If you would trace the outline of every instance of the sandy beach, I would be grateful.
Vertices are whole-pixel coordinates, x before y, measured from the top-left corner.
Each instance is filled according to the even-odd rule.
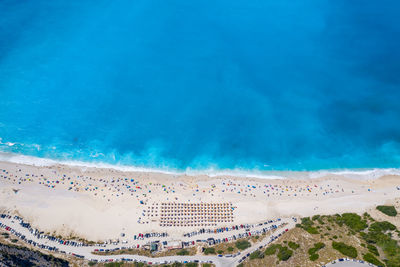
[[[345,174],[327,174],[322,177],[311,179],[292,178],[288,175],[287,179],[264,179],[245,177],[218,176],[214,177],[199,175],[194,176],[147,172],[126,172],[113,169],[63,165],[37,166],[6,162],[0,162],[0,212],[20,215],[35,227],[44,231],[64,236],[78,236],[88,240],[99,241],[118,238],[123,233],[127,235],[151,232],[166,232],[170,235],[179,237],[185,232],[200,228],[200,224],[191,226],[167,227],[160,224],[160,213],[153,218],[150,208],[163,203],[182,204],[194,204],[205,203],[218,205],[229,204],[232,209],[232,220],[228,222],[222,216],[220,221],[214,221],[217,227],[237,224],[256,223],[270,219],[293,216],[310,216],[314,214],[331,214],[347,212],[361,213],[379,204],[396,203],[400,195],[400,177],[395,175],[384,175],[380,177],[355,178]]]

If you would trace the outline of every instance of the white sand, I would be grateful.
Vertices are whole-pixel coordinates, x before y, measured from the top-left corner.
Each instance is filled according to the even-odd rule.
[[[74,167],[64,165],[34,166],[0,161],[0,212],[17,213],[33,224],[34,227],[66,236],[73,235],[96,241],[118,238],[121,232],[129,235],[148,232],[167,232],[171,235],[179,235],[190,230],[190,228],[162,228],[157,222],[137,223],[146,219],[142,214],[147,204],[165,202],[183,202],[187,203],[204,202],[214,203],[223,202],[231,202],[236,208],[234,212],[234,224],[255,223],[279,217],[296,216],[310,216],[314,214],[330,214],[348,212],[363,212],[378,204],[393,203],[400,197],[400,191],[395,187],[400,186],[400,176],[389,175],[374,179],[364,178],[361,174],[355,179],[346,173],[338,174],[328,174],[316,179],[282,179],[259,179],[244,177],[231,177],[227,176],[211,177],[203,175],[193,176],[146,172],[126,172],[110,169]]]

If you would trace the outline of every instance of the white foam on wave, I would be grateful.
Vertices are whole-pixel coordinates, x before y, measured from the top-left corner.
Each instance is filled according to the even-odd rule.
[[[169,174],[180,174],[177,172],[169,171],[154,169],[131,166],[120,165],[116,165],[104,163],[93,163],[80,161],[66,160],[57,160],[45,158],[41,158],[37,157],[5,152],[0,152],[0,161],[22,164],[36,166],[41,167],[48,166],[52,166],[60,164],[65,165],[76,167],[87,168],[112,169],[113,169],[125,172],[157,172]]]
[[[351,170],[349,169],[333,171],[329,172],[329,174],[331,174],[343,176],[350,178],[360,179],[365,178],[372,179],[377,178],[388,175],[400,175],[400,169],[392,168],[376,168],[372,169],[356,170]],[[321,172],[324,173],[328,173],[325,171]]]
[[[41,167],[46,166],[52,166],[60,164],[65,165],[82,168],[83,170],[89,168],[108,169],[112,169],[124,172],[145,172],[160,173],[174,175],[181,175],[194,176],[203,175],[211,177],[242,177],[249,178],[272,179],[314,179],[324,177],[330,175],[336,175],[356,179],[375,179],[387,175],[400,175],[400,169],[392,168],[359,169],[353,170],[349,169],[335,170],[303,171],[272,171],[250,170],[239,169],[225,170],[221,170],[213,168],[198,170],[189,168],[185,170],[160,169],[121,165],[116,164],[116,165],[104,163],[94,163],[78,161],[65,161],[46,158],[42,158],[7,152],[0,152],[0,161]]]
[[[35,157],[17,154],[12,153],[0,152],[0,161],[15,163],[22,164],[37,166],[49,166],[57,164],[55,160],[44,158]]]
[[[281,179],[288,178],[287,176],[283,175],[276,174],[272,172],[268,171],[252,170],[238,169],[240,168],[232,169],[228,169],[222,170],[220,169],[211,168],[207,169],[201,169],[197,170],[193,169],[186,169],[184,172],[186,175],[191,176],[205,175],[211,177],[231,176],[234,177],[257,178],[264,179]]]
[[[40,167],[48,166],[52,166],[60,164],[75,167],[79,167],[83,169],[91,168],[108,169],[112,169],[124,172],[145,172],[160,173],[174,175],[179,175],[196,176],[203,175],[211,177],[231,176],[232,177],[258,178],[265,179],[280,179],[289,178],[288,176],[284,175],[273,174],[256,170],[245,170],[241,169],[225,170],[220,170],[212,168],[206,169],[200,169],[198,170],[189,168],[184,170],[148,168],[142,167],[103,163],[96,163],[68,160],[57,160],[45,158],[42,158],[20,154],[5,152],[0,152],[0,161],[11,162],[11,163],[22,164]]]

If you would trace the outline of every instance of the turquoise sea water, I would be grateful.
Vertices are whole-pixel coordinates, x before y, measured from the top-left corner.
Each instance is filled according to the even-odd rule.
[[[164,0],[78,1],[44,0],[30,1],[2,0],[0,7],[0,150],[41,157],[181,170],[186,169],[307,170],[349,168],[399,168],[400,161],[400,2],[395,0],[372,1],[324,0],[318,1],[260,0],[244,1],[230,0],[202,1]]]

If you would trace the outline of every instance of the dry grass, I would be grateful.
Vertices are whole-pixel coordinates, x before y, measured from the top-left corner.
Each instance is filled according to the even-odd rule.
[[[212,246],[215,250],[216,254],[220,254],[224,255],[229,254],[234,254],[240,251],[236,246],[235,243],[238,241],[243,241],[245,240],[250,242],[252,246],[257,243],[263,240],[266,236],[265,234],[263,235],[259,235],[258,237],[254,236],[238,239],[232,242],[222,243]],[[231,251],[228,250],[229,246],[230,247],[234,249]],[[218,251],[222,251],[224,253],[218,253]]]
[[[222,251],[224,252],[220,254],[226,255],[224,254],[233,254],[239,251],[238,250],[236,247],[234,242],[231,242],[227,243],[221,243],[214,246],[212,246],[215,250],[217,254],[219,254],[218,251]],[[228,249],[229,247],[233,248],[233,251],[229,251]]]
[[[177,255],[177,252],[181,251],[181,249],[177,249],[165,251],[160,252],[152,253],[148,250],[140,249],[123,249],[125,250],[121,250],[106,252],[92,252],[92,254],[101,255],[119,255],[123,254],[132,255],[138,255],[150,257],[154,257],[172,256]],[[187,255],[195,255],[197,252],[197,247],[192,247],[190,248],[186,248],[184,249],[190,253]]]

